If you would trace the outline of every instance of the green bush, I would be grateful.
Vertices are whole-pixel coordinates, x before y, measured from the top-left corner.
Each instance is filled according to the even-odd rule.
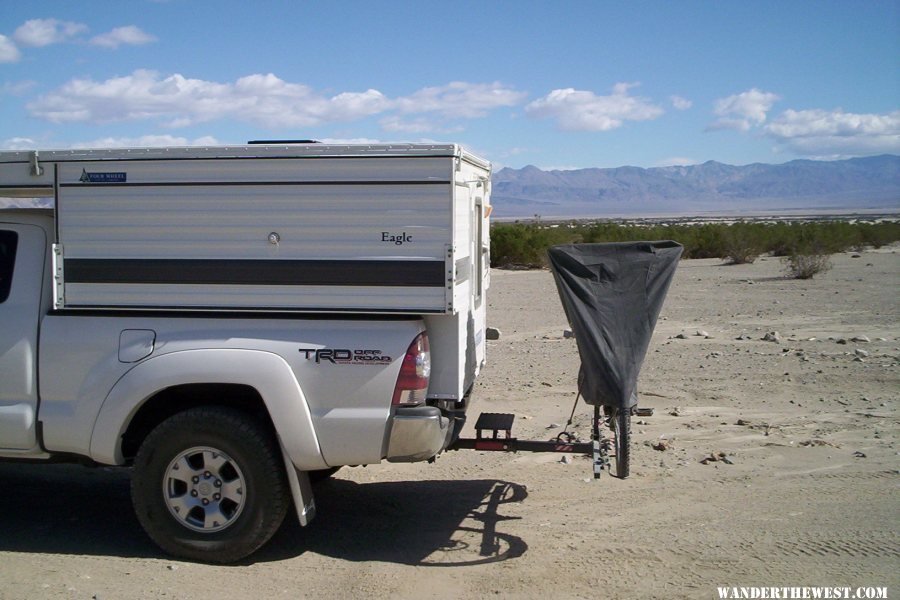
[[[764,250],[765,238],[764,226],[756,224],[736,223],[725,230],[723,234],[724,240],[723,252],[721,257],[729,264],[752,264]]]
[[[555,244],[665,240],[675,240],[684,246],[683,258],[721,258],[730,263],[752,263],[757,256],[767,253],[781,257],[826,255],[870,245],[876,248],[900,240],[900,222],[886,221],[875,223],[853,223],[845,221],[829,221],[758,223],[747,222],[703,224],[649,225],[623,224],[607,221],[590,223],[530,223],[494,224],[491,230],[491,265],[495,267],[516,266],[534,268],[546,267],[546,249]]]
[[[897,230],[900,225],[895,222],[880,222],[872,224],[863,224],[859,225],[859,231],[862,243],[877,248],[887,245],[897,240]]]
[[[787,275],[796,279],[812,279],[814,275],[828,271],[832,266],[829,255],[817,253],[803,253],[797,252],[781,259],[785,262]]]
[[[538,268],[546,266],[546,249],[553,245],[573,242],[566,229],[548,227],[538,224],[514,224],[497,226],[491,229],[491,266],[520,267]]]

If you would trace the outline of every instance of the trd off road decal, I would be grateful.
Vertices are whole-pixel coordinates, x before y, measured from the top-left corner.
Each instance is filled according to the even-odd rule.
[[[389,356],[384,354],[381,350],[367,349],[352,349],[314,348],[307,349],[301,347],[298,352],[302,353],[307,360],[311,360],[318,364],[325,362],[333,364],[378,365],[386,365],[391,363],[393,359]]]

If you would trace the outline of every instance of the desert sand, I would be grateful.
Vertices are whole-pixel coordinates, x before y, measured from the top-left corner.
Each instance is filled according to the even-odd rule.
[[[716,586],[887,586],[890,598],[900,592],[900,515],[896,409],[900,390],[900,255],[888,248],[835,255],[833,270],[808,281],[784,279],[780,260],[768,256],[750,265],[724,266],[717,260],[683,260],[663,309],[639,382],[640,406],[655,408],[653,417],[634,418],[632,477],[592,479],[589,458],[461,451],[445,453],[433,464],[386,464],[344,469],[317,488],[318,517],[304,530],[290,519],[267,547],[238,566],[211,566],[178,561],[161,554],[143,533],[130,508],[127,470],[0,464],[0,598],[483,598],[717,598]],[[547,439],[561,432],[574,402],[578,358],[574,340],[562,336],[567,325],[549,272],[493,270],[488,319],[503,335],[488,345],[489,363],[475,387],[468,428],[480,412],[512,412],[518,415],[512,432],[519,438]],[[590,410],[580,403],[571,430],[588,438]],[[777,331],[779,342],[761,339]],[[701,462],[712,454],[727,460]]]

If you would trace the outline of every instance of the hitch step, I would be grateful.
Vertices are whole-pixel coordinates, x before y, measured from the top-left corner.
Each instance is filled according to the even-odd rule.
[[[507,436],[510,437],[513,422],[515,418],[515,414],[503,413],[481,413],[478,418],[475,425],[479,438],[482,437],[482,432],[488,430],[493,431],[493,437],[496,438],[499,431],[505,431]]]
[[[515,418],[515,414],[503,413],[481,413],[475,425],[476,431],[476,440],[467,440],[475,443],[472,447],[478,450],[499,451],[503,451],[507,450],[514,451],[509,445],[509,441],[515,441],[511,434],[512,425]],[[501,430],[506,434],[503,438],[498,437]],[[485,432],[490,432],[490,438],[485,438]]]

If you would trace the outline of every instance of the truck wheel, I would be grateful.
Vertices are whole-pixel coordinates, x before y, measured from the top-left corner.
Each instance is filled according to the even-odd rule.
[[[284,519],[290,500],[281,454],[272,433],[249,414],[222,407],[199,407],[174,415],[156,427],[143,442],[135,459],[131,490],[134,507],[140,523],[156,544],[172,555],[198,561],[217,563],[233,562],[249,555],[270,539]]]

